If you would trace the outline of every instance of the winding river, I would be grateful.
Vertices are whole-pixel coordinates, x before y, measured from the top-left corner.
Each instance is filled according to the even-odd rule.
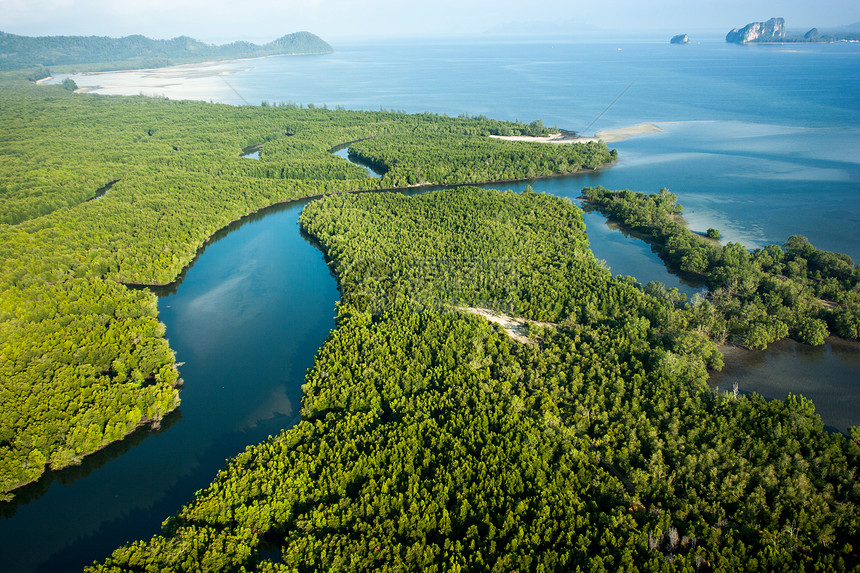
[[[320,251],[300,234],[297,218],[306,201],[298,201],[264,210],[218,232],[177,283],[160,291],[159,310],[172,348],[176,351],[183,380],[182,405],[154,434],[144,431],[85,460],[82,466],[53,474],[22,491],[0,521],[0,539],[3,545],[1,571],[78,571],[96,559],[102,559],[122,543],[156,534],[163,519],[177,511],[199,489],[206,486],[227,458],[295,423],[299,416],[302,378],[332,327],[338,290]]]
[[[574,199],[587,184],[654,192],[664,185],[679,196],[693,229],[719,228],[727,239],[752,247],[785,240],[787,232],[808,235],[816,246],[860,257],[860,243],[857,239],[860,121],[856,100],[860,51],[849,45],[798,46],[796,50],[728,46],[720,39],[677,49],[666,42],[625,43],[623,50],[610,41],[595,44],[496,42],[457,45],[353,46],[323,58],[277,58],[220,64],[206,77],[160,78],[150,71],[132,73],[156,84],[150,89],[128,83],[128,72],[97,75],[101,93],[151,93],[233,103],[220,75],[224,72],[249,101],[287,99],[357,109],[395,108],[418,112],[485,114],[502,119],[535,119],[576,129],[593,119],[635,77],[636,84],[602,121],[616,127],[656,121],[663,132],[619,142],[620,163],[607,171],[531,182],[535,190]],[[338,291],[320,252],[298,232],[297,219],[304,202],[294,202],[248,217],[218,233],[177,284],[161,293],[159,309],[185,382],[180,410],[167,419],[159,432],[142,432],[87,459],[81,467],[58,472],[24,490],[0,520],[3,572],[76,571],[126,542],[149,537],[199,489],[208,484],[227,458],[298,420],[302,378],[332,326]],[[857,394],[860,348],[834,340],[820,349],[785,341],[759,353],[736,351],[727,356],[727,369],[713,380],[723,390],[738,382],[740,389],[779,399],[789,391],[813,397],[827,425],[841,430],[860,421]],[[657,279],[691,296],[700,289],[668,273],[649,246],[614,229],[597,213],[585,215],[592,250],[616,273],[636,276],[642,283]],[[522,190],[526,183],[503,186]]]
[[[332,327],[338,290],[321,253],[298,229],[298,218],[306,200],[279,205],[242,219],[217,233],[175,284],[159,289],[159,311],[184,379],[181,408],[167,419],[159,432],[143,432],[88,459],[81,467],[58,472],[22,491],[0,523],[0,539],[16,551],[4,551],[6,571],[73,571],[107,555],[119,545],[157,533],[162,520],[190,500],[195,491],[206,486],[227,458],[298,421],[303,375]],[[841,397],[854,386],[854,375],[860,367],[860,352],[856,344],[829,344],[817,350],[786,340],[765,353],[733,352],[728,357],[729,368],[714,380],[726,390],[737,380],[742,391],[757,391],[770,398],[780,398],[788,391],[805,393],[827,405],[820,410],[829,426],[842,430],[858,421],[856,412],[848,412]],[[643,283],[656,279],[691,296],[702,289],[670,273],[646,243],[622,233],[598,213],[584,213],[592,251],[615,271],[635,276]],[[600,173],[587,174],[502,185],[521,192],[528,183],[536,190],[576,199],[573,190],[591,184]],[[817,394],[811,394],[818,376],[829,381]]]

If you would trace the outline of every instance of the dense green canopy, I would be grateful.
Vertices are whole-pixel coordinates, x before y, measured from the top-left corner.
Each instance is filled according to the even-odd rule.
[[[794,396],[775,402],[708,391],[705,366],[722,364],[713,344],[686,327],[690,311],[645,293],[635,282],[613,278],[589,253],[580,211],[566,200],[535,194],[458,189],[410,197],[375,194],[330,197],[307,205],[300,221],[328,253],[344,293],[335,330],[320,350],[304,388],[301,423],[231,460],[215,481],[175,517],[166,520],[160,536],[123,547],[91,571],[630,571],[849,570],[857,567],[859,489],[854,480],[860,448],[840,434],[826,433],[810,402]],[[483,319],[460,310],[464,305],[482,305],[555,322],[531,328],[534,344],[518,343]]]
[[[233,221],[269,205],[301,197],[386,186],[389,180],[369,177],[363,170],[328,151],[341,143],[370,138],[383,142],[406,132],[428,147],[425,158],[409,157],[411,164],[430,172],[443,148],[467,141],[477,154],[503,153],[498,143],[484,136],[495,133],[547,132],[542,126],[475,118],[300,108],[296,106],[242,107],[138,97],[80,96],[54,85],[38,87],[7,74],[0,88],[0,255],[2,259],[0,313],[0,495],[37,478],[48,468],[59,469],[147,424],[156,422],[179,404],[174,358],[158,321],[155,297],[146,291],[128,289],[124,284],[167,284],[176,278],[210,236]],[[525,173],[544,147],[505,141],[505,168],[484,170],[482,176],[492,180]],[[601,164],[612,159],[605,146],[568,146],[569,164],[585,164],[584,156]],[[241,158],[242,149],[263,143],[259,161]],[[412,152],[405,149],[388,157],[394,162]],[[450,171],[454,171],[458,156],[449,153]]]
[[[382,193],[339,194],[391,186],[520,178],[598,167],[615,157],[603,144],[554,146],[487,139],[488,134],[541,133],[544,127],[477,118],[300,108],[296,106],[235,107],[158,99],[76,96],[61,87],[37,87],[6,77],[0,101],[0,249],[4,263],[0,279],[0,483],[4,492],[70,463],[168,412],[178,405],[177,373],[152,294],[125,285],[170,283],[212,234],[232,221],[274,203],[314,195],[300,222],[324,249],[342,288],[336,326],[307,374],[300,424],[230,460],[224,470],[154,537],[119,548],[92,571],[545,570],[621,571],[857,570],[860,530],[857,441],[824,430],[811,402],[795,395],[779,402],[712,391],[706,386],[707,372],[723,364],[712,339],[723,317],[708,300],[687,304],[673,291],[612,276],[589,251],[581,213],[570,201],[543,195],[459,188],[407,197]],[[781,260],[791,275],[802,257],[814,284],[854,280],[849,262],[791,238]],[[476,306],[506,314],[529,330],[524,344],[468,310]],[[377,179],[328,151],[346,142],[384,174]],[[659,193],[655,210],[677,211],[673,197]],[[721,260],[760,257],[728,246]],[[241,158],[242,149],[263,143],[258,160]],[[729,281],[733,266],[723,263],[722,280]]]

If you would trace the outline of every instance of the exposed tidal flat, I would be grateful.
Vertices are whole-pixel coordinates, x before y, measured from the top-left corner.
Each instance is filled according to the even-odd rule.
[[[208,101],[207,97],[229,87],[229,77],[243,71],[250,71],[254,69],[251,63],[255,60],[235,60],[224,62],[209,62],[197,64],[187,64],[158,68],[136,70],[97,72],[70,74],[58,74],[41,82],[49,84],[58,83],[69,77],[75,80],[81,93],[97,93],[109,95],[145,95],[151,97],[167,97],[171,99],[200,99]],[[131,89],[138,90],[132,93]]]
[[[290,101],[372,109],[382,106],[413,111],[484,113],[493,117],[536,119],[567,128],[582,128],[619,92],[638,67],[648,64],[654,77],[641,79],[596,128],[621,128],[651,120],[663,130],[619,142],[620,162],[610,170],[531,183],[535,189],[574,199],[585,185],[653,191],[665,186],[679,196],[692,229],[720,228],[725,238],[755,247],[803,233],[817,246],[860,257],[858,242],[858,149],[857,110],[830,93],[822,95],[823,104],[778,90],[775,96],[795,100],[764,109],[756,86],[723,78],[723,92],[697,101],[696,79],[714,86],[718,78],[693,78],[696,58],[685,53],[680,61],[650,60],[626,45],[623,55],[591,46],[586,57],[564,47],[528,44],[523,57],[508,45],[471,45],[457,51],[441,46],[407,46],[403,56],[361,45],[319,59],[225,63],[209,76],[153,77],[164,96],[229,102]],[[295,222],[301,205],[291,204],[248,221],[207,248],[172,295],[161,299],[159,308],[185,379],[181,420],[135,446],[133,454],[163,442],[171,453],[124,455],[68,487],[52,487],[41,499],[18,506],[16,520],[3,523],[3,542],[20,547],[37,538],[39,547],[19,556],[12,570],[60,569],[93,560],[127,540],[149,537],[161,521],[208,481],[225,457],[287,425],[295,418],[302,375],[331,325],[336,289],[319,252],[300,237]],[[779,362],[781,366],[770,390],[756,390],[776,398],[785,391],[811,395],[813,385],[842,376],[843,392],[855,385],[860,370],[851,351],[837,352],[838,343],[808,354],[802,346],[786,342],[791,351],[777,347],[740,366],[757,379]],[[599,214],[585,216],[592,250],[617,273],[636,276],[640,281],[661,280],[691,295],[698,289],[668,274],[648,246],[607,226]],[[843,400],[826,424],[840,428],[857,422],[855,405]],[[830,110],[834,123],[784,112],[794,106]],[[140,86],[125,85],[124,74],[115,74],[106,93],[140,93]],[[725,61],[738,54],[714,45],[707,57],[734,71]],[[586,80],[568,77],[586,64],[587,55],[597,57]],[[395,86],[402,74],[417,84],[414,95]],[[334,87],[331,73],[359,66]],[[734,363],[731,359],[719,387],[729,389]],[[645,54],[667,56],[662,47],[643,45]],[[813,373],[801,383],[791,384],[800,369]],[[318,303],[308,304],[298,295],[321,294]],[[57,519],[45,533],[44,522],[62,513],[68,520]],[[835,56],[857,62],[856,54],[840,52]],[[809,49],[801,55],[821,58],[822,51]],[[654,91],[671,78],[672,91]],[[310,258],[299,260],[281,258],[303,252]],[[856,82],[856,73],[843,75],[841,82]],[[254,370],[264,361],[269,366],[266,375]],[[300,315],[278,315],[282,306]],[[440,72],[443,65],[453,72],[450,79]],[[313,335],[302,328],[317,321]]]

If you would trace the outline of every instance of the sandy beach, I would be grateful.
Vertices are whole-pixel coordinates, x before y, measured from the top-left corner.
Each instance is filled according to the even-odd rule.
[[[547,136],[530,136],[526,135],[514,136],[489,135],[490,138],[512,141],[525,141],[541,143],[568,144],[566,143],[582,143],[590,141],[598,141],[599,137],[572,137],[563,133],[558,133]]]
[[[552,134],[544,137],[524,136],[506,136],[490,135],[491,138],[514,141],[528,141],[542,143],[564,144],[573,143],[582,143],[601,140],[606,143],[610,143],[624,140],[635,136],[663,132],[659,126],[653,123],[641,123],[636,125],[610,130],[604,130],[596,132],[594,136],[589,137],[585,136],[577,136],[573,137],[565,133]]]
[[[112,70],[65,74],[59,74],[54,77],[40,80],[40,83],[53,84],[66,77],[73,79],[78,86],[76,93],[97,93],[109,95],[128,95],[141,94],[153,97],[165,97],[171,99],[222,100],[217,96],[234,91],[228,79],[233,75],[255,69],[252,61],[271,56],[257,58],[250,58],[176,65],[157,68],[146,68],[127,70]]]

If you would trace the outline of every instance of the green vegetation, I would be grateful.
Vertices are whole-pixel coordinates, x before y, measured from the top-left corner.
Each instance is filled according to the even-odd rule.
[[[633,281],[613,278],[588,251],[581,214],[569,201],[537,194],[457,189],[409,197],[369,194],[328,197],[307,205],[300,222],[324,247],[343,290],[336,328],[319,352],[304,389],[301,423],[232,459],[214,482],[176,516],[165,520],[161,535],[123,547],[90,571],[571,571],[691,571],[856,570],[859,564],[855,549],[860,535],[859,490],[854,477],[860,463],[860,446],[842,435],[824,432],[810,402],[794,395],[781,402],[709,392],[704,365],[720,366],[714,345],[688,327],[689,311],[645,292]],[[457,304],[483,305],[557,323],[557,328],[537,328],[540,344],[518,344],[479,317],[455,311]]]
[[[14,70],[38,67],[71,70],[71,69],[93,71],[113,69],[132,69],[161,67],[174,64],[278,55],[321,54],[333,52],[331,46],[317,36],[308,32],[299,32],[286,35],[262,46],[246,42],[236,42],[220,46],[204,43],[185,36],[166,40],[154,40],[138,35],[121,38],[69,36],[27,37],[0,32],[0,70]],[[42,78],[50,74],[42,71]]]
[[[179,404],[174,358],[157,318],[156,299],[151,293],[124,286],[164,284],[173,281],[211,235],[234,220],[272,204],[301,197],[375,188],[386,185],[328,150],[345,142],[371,138],[382,143],[405,132],[434,145],[456,145],[462,141],[481,154],[480,134],[533,129],[534,125],[432,115],[314,109],[291,106],[253,108],[136,97],[106,97],[74,94],[60,86],[35,86],[22,78],[29,73],[7,74],[0,87],[0,293],[0,496],[39,477],[47,469],[65,467],[144,424],[154,423]],[[539,149],[520,142],[499,143],[485,138],[485,157],[507,149],[517,158],[504,161],[504,169],[485,169],[484,176],[495,180],[516,173],[525,176]],[[409,162],[430,172],[432,160],[444,151],[427,150],[427,157]],[[263,143],[259,161],[240,158],[242,149]],[[389,153],[390,162],[407,161]],[[593,154],[592,148],[582,148],[582,155]]]
[[[488,140],[480,126],[475,126],[475,135],[468,138],[450,134],[427,134],[419,136],[411,134],[361,141],[350,146],[349,154],[383,175],[382,182],[384,186],[394,187],[436,182],[452,185],[458,184],[540,177],[575,172],[585,169],[597,169],[615,158],[603,142],[591,142],[579,145],[547,145],[542,143],[522,142],[513,147],[510,141]]]
[[[410,197],[382,193],[342,194],[397,185],[520,178],[597,167],[615,158],[603,145],[555,146],[487,139],[486,134],[541,132],[543,126],[471,118],[278,106],[254,108],[149,99],[74,95],[62,86],[36,87],[20,79],[27,74],[5,76],[0,101],[0,250],[4,263],[0,278],[0,485],[5,493],[160,418],[178,405],[177,373],[152,294],[126,286],[173,281],[217,228],[266,206],[304,196],[324,196],[306,207],[300,223],[322,246],[342,287],[336,326],[307,374],[300,424],[232,459],[214,482],[150,539],[123,546],[91,571],[539,570],[760,571],[857,569],[860,534],[857,427],[851,437],[825,432],[811,402],[793,395],[780,402],[709,391],[707,372],[723,362],[709,335],[736,330],[757,306],[758,287],[785,276],[786,295],[820,297],[787,325],[813,339],[831,322],[851,329],[858,270],[846,257],[816,250],[801,238],[753,254],[733,245],[721,248],[671,227],[680,208],[668,192],[645,198],[619,191],[644,230],[662,229],[667,258],[724,286],[713,300],[686,304],[676,291],[612,276],[589,252],[580,211],[567,200],[542,195],[461,188]],[[519,344],[481,318],[456,310],[462,305],[482,306],[553,325],[530,327],[535,344]],[[380,179],[328,152],[345,141],[385,173]],[[764,297],[768,317],[797,307]],[[241,150],[260,144],[260,160],[241,159]]]
[[[702,240],[686,228],[676,217],[682,210],[674,195],[665,190],[649,195],[628,191],[610,191],[597,187],[583,189],[583,197],[602,212],[640,234],[657,246],[662,257],[674,268],[702,275],[711,292],[709,298],[717,314],[701,313],[705,319],[700,326],[716,340],[730,339],[750,348],[763,349],[771,342],[790,335],[802,342],[819,346],[831,332],[846,338],[860,340],[860,270],[847,255],[815,249],[805,237],[792,236],[782,246],[770,245],[750,252],[739,244],[731,243],[721,247]]]

